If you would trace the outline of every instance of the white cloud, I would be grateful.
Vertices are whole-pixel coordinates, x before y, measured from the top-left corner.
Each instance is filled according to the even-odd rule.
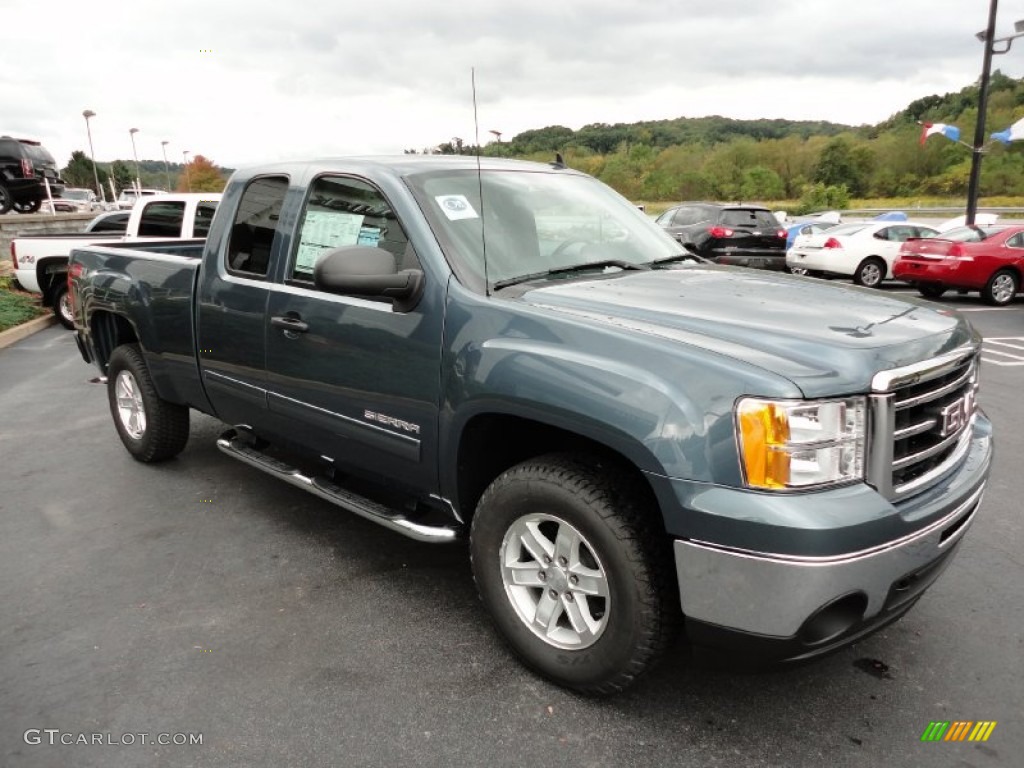
[[[653,0],[640,4],[599,0],[439,3],[411,0],[378,0],[370,3],[246,1],[66,0],[4,0],[4,29],[33,29],[33,35],[5,34],[1,132],[40,139],[63,165],[72,150],[86,148],[83,108],[97,112],[91,123],[98,159],[131,158],[128,129],[136,126],[139,158],[161,159],[161,140],[168,140],[169,159],[180,160],[182,150],[201,153],[228,167],[285,158],[362,153],[391,153],[433,145],[455,136],[474,139],[469,69],[476,67],[482,141],[496,128],[508,138],[523,130],[557,124],[571,126],[716,114],[740,118],[822,119],[854,124],[878,122],[920,97],[959,89],[979,77],[983,50],[973,35],[988,22],[985,4],[949,0],[841,3],[745,0],[711,3]],[[995,58],[993,66],[1020,77],[1022,48]],[[1003,8],[997,34],[1007,34],[1015,18],[1024,18],[1023,6]]]

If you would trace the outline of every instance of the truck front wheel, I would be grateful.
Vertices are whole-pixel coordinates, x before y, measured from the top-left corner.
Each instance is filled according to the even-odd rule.
[[[143,462],[156,462],[174,457],[184,449],[189,436],[189,410],[187,406],[171,403],[161,399],[156,391],[144,359],[138,345],[123,345],[115,349],[111,356],[107,371],[108,400],[114,423],[122,442],[134,459]]]
[[[669,542],[642,505],[643,495],[630,477],[607,466],[570,455],[554,454],[521,463],[498,476],[482,496],[471,526],[470,547],[474,576],[482,599],[502,635],[528,666],[559,684],[590,694],[611,694],[628,686],[660,656],[673,636],[679,613]]]

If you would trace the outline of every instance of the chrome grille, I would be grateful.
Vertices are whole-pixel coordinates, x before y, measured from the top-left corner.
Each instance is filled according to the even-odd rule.
[[[968,449],[978,383],[978,348],[970,345],[945,356],[904,368],[882,372],[875,377],[871,402],[872,421],[871,454],[868,469],[868,481],[889,498],[898,498],[923,489],[961,459]]]

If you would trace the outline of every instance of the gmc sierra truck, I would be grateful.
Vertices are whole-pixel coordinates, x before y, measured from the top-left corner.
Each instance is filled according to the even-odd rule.
[[[595,695],[621,690],[652,665],[681,629],[690,643],[781,661],[811,658],[849,644],[903,616],[950,562],[978,512],[992,457],[991,425],[976,404],[981,340],[959,314],[922,302],[800,277],[710,264],[687,252],[635,207],[600,182],[561,165],[455,157],[407,156],[268,165],[234,173],[205,241],[81,247],[72,253],[69,275],[79,351],[106,375],[112,421],[127,451],[142,463],[170,459],[186,448],[190,409],[213,415],[227,426],[217,445],[228,455],[403,535],[438,544],[465,536],[479,593],[499,632],[530,668],[563,685]]]
[[[67,293],[67,267],[70,250],[81,245],[174,238],[205,238],[221,193],[184,193],[171,195],[162,195],[157,199],[147,199],[132,209],[124,232],[113,234],[68,233],[21,236],[12,240],[10,250],[15,277],[24,290],[42,294],[43,305],[51,308],[57,319],[67,328],[74,328]]]

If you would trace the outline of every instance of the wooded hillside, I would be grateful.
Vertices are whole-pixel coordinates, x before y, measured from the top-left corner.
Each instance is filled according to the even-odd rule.
[[[558,151],[569,165],[596,176],[633,200],[659,201],[692,199],[747,200],[800,200],[805,208],[842,207],[850,198],[955,197],[966,195],[971,159],[971,148],[936,135],[920,146],[921,127],[916,121],[957,125],[965,142],[972,143],[977,116],[978,86],[974,84],[954,93],[924,97],[879,125],[854,127],[825,122],[777,120],[735,120],[718,116],[618,124],[591,124],[575,130],[559,125],[526,131],[505,142],[493,142],[481,148],[481,154],[551,161]],[[982,196],[1024,196],[1024,147],[988,142],[982,170],[981,191]],[[996,71],[990,81],[986,135],[1004,129],[1024,114],[1024,79],[1010,78]],[[460,149],[449,143],[440,145],[436,151],[452,154]]]

